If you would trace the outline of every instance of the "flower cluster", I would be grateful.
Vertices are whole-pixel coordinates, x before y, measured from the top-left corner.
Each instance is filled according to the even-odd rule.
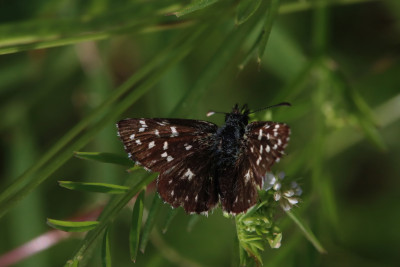
[[[300,198],[298,197],[302,194],[302,190],[298,183],[293,181],[289,183],[284,180],[285,174],[282,172],[277,175],[271,173],[267,173],[264,179],[264,184],[263,188],[265,191],[274,190],[273,195],[274,200],[278,202],[282,208],[286,211],[290,210],[293,206],[300,202]]]

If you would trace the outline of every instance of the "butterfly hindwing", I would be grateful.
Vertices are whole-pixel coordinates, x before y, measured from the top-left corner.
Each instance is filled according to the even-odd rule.
[[[191,213],[193,212],[198,213],[206,212],[212,209],[219,201],[217,189],[216,191],[215,178],[211,173],[212,165],[211,155],[208,153],[193,153],[185,157],[185,159],[179,162],[168,170],[160,173],[157,183],[158,191],[163,200],[175,207],[183,206],[186,212]]]
[[[219,174],[219,185],[221,205],[224,211],[234,214],[240,213],[245,211],[257,203],[258,198],[256,178],[248,158],[242,152],[233,168],[228,168]]]

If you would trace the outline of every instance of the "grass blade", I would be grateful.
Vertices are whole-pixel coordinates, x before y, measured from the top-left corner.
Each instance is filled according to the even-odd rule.
[[[81,159],[91,160],[106,163],[119,164],[117,165],[127,166],[131,167],[134,163],[128,158],[125,156],[120,155],[112,153],[98,152],[76,152],[75,151],[74,156]]]
[[[132,261],[135,262],[137,254],[139,247],[140,236],[142,221],[143,212],[144,204],[144,195],[145,191],[142,191],[138,196],[136,199],[132,214],[131,226],[129,238],[130,250],[130,256]]]
[[[111,184],[103,183],[89,183],[83,182],[63,181],[58,181],[58,182],[60,186],[71,190],[75,190],[89,192],[103,193],[112,194],[123,194],[129,191],[130,189],[129,187]]]
[[[103,236],[103,239],[101,252],[102,256],[102,266],[105,267],[111,267],[112,265],[111,255],[110,242],[109,238],[110,236],[110,226],[108,226]]]
[[[239,25],[245,22],[256,12],[260,5],[262,1],[260,0],[241,0],[238,6],[237,10],[236,17],[235,21],[237,25]]]
[[[69,221],[57,220],[48,218],[47,220],[47,224],[52,227],[56,229],[68,232],[83,232],[91,230],[95,228],[99,223],[98,221],[83,221],[77,222]]]
[[[315,236],[309,228],[302,222],[301,221],[299,217],[295,215],[291,210],[285,212],[289,215],[289,216],[297,225],[303,233],[306,238],[310,241],[317,250],[318,252],[322,254],[327,253],[327,252],[323,247]]]
[[[157,192],[154,196],[152,204],[149,211],[147,219],[142,232],[142,236],[140,242],[140,250],[143,254],[144,253],[150,236],[151,231],[153,228],[157,214],[161,205],[161,200]]]
[[[190,4],[186,6],[186,7],[179,11],[171,13],[171,15],[175,15],[176,17],[180,17],[191,13],[201,9],[203,9],[218,2],[218,0],[195,0]]]

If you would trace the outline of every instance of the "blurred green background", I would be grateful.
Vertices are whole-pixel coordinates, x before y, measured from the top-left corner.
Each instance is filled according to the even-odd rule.
[[[302,201],[295,210],[329,253],[319,254],[294,223],[283,214],[278,214],[277,221],[283,232],[282,247],[274,250],[266,247],[263,257],[264,266],[399,266],[400,258],[400,193],[399,189],[400,159],[400,4],[399,0],[383,1],[352,0],[278,1],[203,1],[195,12],[185,8],[190,1],[130,1],[126,0],[56,1],[0,1],[0,144],[1,150],[0,173],[0,266],[5,266],[5,258],[10,251],[51,230],[46,224],[46,217],[64,220],[82,219],[102,208],[111,198],[107,195],[66,190],[58,186],[57,180],[67,180],[121,184],[140,178],[144,173],[128,174],[125,167],[73,158],[73,151],[89,151],[110,152],[125,156],[122,145],[116,135],[115,122],[126,117],[172,117],[206,119],[221,124],[224,116],[205,117],[207,110],[229,111],[235,103],[246,104],[255,109],[285,101],[291,102],[292,108],[283,107],[256,114],[253,119],[283,121],[292,127],[292,135],[286,158],[272,168],[300,181],[303,191]],[[166,234],[161,233],[170,206],[161,205],[145,254],[139,253],[136,266],[239,266],[234,220],[223,217],[219,207],[208,217],[200,216],[195,220],[180,209]],[[20,261],[21,253],[14,257],[18,263],[14,266],[62,266],[80,248],[83,235],[74,234],[65,239],[56,240],[55,245]],[[113,266],[133,266],[129,256],[128,236],[132,205],[128,205],[114,220],[111,230],[111,249]],[[92,254],[86,258],[88,266],[101,266],[100,246],[93,246]],[[154,187],[149,187],[145,202],[145,217],[153,197]],[[189,13],[183,16],[165,15],[179,10]]]

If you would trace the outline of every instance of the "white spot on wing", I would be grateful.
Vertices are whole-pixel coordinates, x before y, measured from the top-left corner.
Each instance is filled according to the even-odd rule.
[[[135,134],[131,134],[133,135],[130,135],[129,139],[132,140],[135,138]]]
[[[262,138],[262,136],[263,132],[261,128],[259,131],[258,140],[261,140]]]
[[[195,198],[195,202],[199,201],[198,200],[198,195],[196,195]]]
[[[163,152],[165,153],[161,154],[161,157],[167,157],[168,156],[167,152]]]
[[[171,184],[173,181],[171,178],[168,183]]]
[[[262,159],[261,154],[257,160],[256,164],[259,165]]]
[[[263,145],[260,145],[260,149],[259,153],[262,154],[263,150]]]
[[[168,162],[172,161],[174,158],[170,156],[168,156],[167,159]]]
[[[185,201],[188,201],[188,194],[185,198]]]
[[[141,128],[140,127],[139,132],[144,132],[145,130],[145,128]]]
[[[164,150],[167,150],[168,148],[168,143],[169,142],[165,141],[163,147]]]
[[[172,190],[171,193],[171,197],[174,196],[174,190]]]
[[[276,150],[278,146],[276,145],[278,144],[274,144],[274,146],[272,147],[275,151]]]
[[[161,137],[160,136],[158,129],[157,128],[154,132],[157,137]]]
[[[153,141],[149,143],[148,146],[149,149],[153,148],[155,145],[155,141]]]
[[[269,153],[270,151],[270,146],[268,144],[266,147],[266,152]]]
[[[185,147],[186,150],[190,150],[192,147],[192,145],[189,145]]]
[[[138,139],[137,138],[136,142],[139,146],[140,145],[142,144],[140,140]]]
[[[282,143],[281,139],[276,140],[278,141],[278,145],[279,147]]]
[[[184,175],[186,178],[187,176],[189,181],[194,177],[192,176],[196,176],[194,174],[190,169],[189,167]]]
[[[179,135],[178,131],[177,131],[176,127],[170,127],[171,131],[171,137],[175,137]]]
[[[250,171],[249,169],[245,175],[245,183],[248,183],[250,179],[251,175],[250,176]]]

